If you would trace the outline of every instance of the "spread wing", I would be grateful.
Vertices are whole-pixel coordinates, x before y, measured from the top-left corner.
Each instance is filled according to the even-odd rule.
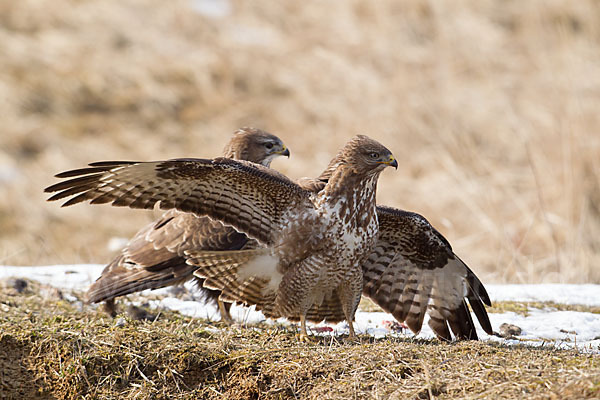
[[[309,197],[310,193],[277,172],[253,163],[222,158],[212,159],[180,159],[152,162],[102,162],[90,164],[89,168],[68,171],[58,174],[58,178],[72,178],[46,188],[45,192],[58,192],[47,200],[51,201],[71,197],[62,206],[67,206],[89,200],[91,204],[110,203],[114,206],[151,209],[159,202],[161,209],[175,209],[201,216],[205,215],[232,226],[237,230],[267,245],[271,243],[272,232],[276,232],[290,213],[297,207],[312,207]]]
[[[103,271],[101,275],[91,286],[87,293],[88,300],[93,303],[103,301],[147,289],[155,289],[182,283],[192,278],[195,267],[186,263],[185,251],[192,249],[215,250],[239,250],[247,244],[249,238],[233,229],[206,217],[198,217],[192,214],[169,210],[158,220],[141,229],[121,252]]]
[[[363,265],[364,294],[400,321],[405,321],[412,331],[419,333],[427,310],[430,317],[429,324],[438,337],[451,341],[450,328],[457,339],[477,339],[475,327],[467,304],[467,300],[484,330],[491,335],[493,331],[484,304],[491,305],[488,294],[479,279],[453,252],[450,245],[442,235],[430,225],[426,219],[418,214],[386,207],[377,207],[379,222],[379,234],[376,247]]]

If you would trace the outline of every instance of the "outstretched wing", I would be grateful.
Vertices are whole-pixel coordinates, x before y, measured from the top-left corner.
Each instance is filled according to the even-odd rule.
[[[379,234],[376,247],[363,265],[364,294],[400,321],[405,321],[409,328],[416,333],[420,331],[426,311],[430,316],[429,325],[440,339],[451,340],[450,328],[457,339],[477,339],[477,334],[467,303],[467,299],[484,330],[491,335],[493,331],[484,304],[491,305],[488,294],[482,284],[472,271],[454,254],[449,243],[425,218],[418,214],[386,207],[377,207],[379,222]]]
[[[110,203],[114,206],[151,209],[158,201],[161,209],[173,209],[211,217],[232,226],[239,231],[267,245],[271,243],[272,232],[277,231],[289,212],[298,206],[311,207],[309,193],[282,175],[272,170],[253,163],[222,158],[212,159],[180,159],[152,162],[102,162],[90,164],[90,168],[69,171],[58,174],[57,178],[73,178],[45,188],[45,192],[58,192],[47,200],[51,201],[71,197],[62,206],[67,206],[89,200],[91,204]]]

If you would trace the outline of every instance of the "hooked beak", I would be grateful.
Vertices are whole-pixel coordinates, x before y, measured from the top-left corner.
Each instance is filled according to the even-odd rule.
[[[284,145],[283,144],[282,150],[276,152],[273,154],[278,154],[278,155],[290,157],[290,152],[288,148]]]
[[[398,167],[398,163],[396,159],[395,159],[393,155],[390,155],[388,160],[386,161],[382,161],[381,163],[386,165],[394,167],[396,170]]]

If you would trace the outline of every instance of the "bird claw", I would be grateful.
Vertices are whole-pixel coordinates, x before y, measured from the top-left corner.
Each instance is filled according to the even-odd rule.
[[[229,327],[236,327],[236,325],[239,325],[231,318],[221,317],[220,323],[221,323]]]
[[[353,344],[353,345],[362,343],[360,338],[358,336],[354,335],[353,336],[349,336],[345,338],[341,339],[344,344]]]
[[[315,341],[315,339],[307,334],[303,333],[299,333],[295,335],[297,336],[296,337],[300,343],[314,343]]]

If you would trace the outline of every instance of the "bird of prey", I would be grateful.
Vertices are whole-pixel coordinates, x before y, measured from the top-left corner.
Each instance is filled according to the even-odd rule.
[[[90,287],[87,294],[88,301],[94,303],[105,301],[105,310],[112,315],[116,315],[115,298],[147,289],[155,289],[182,283],[194,278],[192,274],[196,268],[186,263],[185,251],[212,250],[235,250],[244,248],[249,240],[245,235],[210,218],[197,216],[191,213],[184,213],[173,209],[168,211],[160,218],[140,230],[114,260],[106,266],[101,275]],[[249,161],[268,167],[275,157],[290,155],[289,151],[279,138],[262,130],[246,127],[236,131],[224,149],[223,157]],[[219,291],[202,288],[203,280],[195,277],[198,286],[202,289],[205,299],[217,302],[222,320],[231,324],[232,320],[229,311],[231,304],[218,301]]]
[[[379,229],[376,246],[369,256],[362,264],[363,276],[363,295],[371,299],[385,311],[391,313],[398,321],[403,322],[416,334],[421,330],[425,314],[429,314],[429,325],[439,339],[447,341],[452,340],[451,330],[457,340],[477,340],[478,336],[467,304],[467,300],[484,331],[490,335],[494,333],[484,305],[491,306],[489,296],[483,284],[468,266],[454,253],[450,244],[424,217],[416,213],[384,206],[377,206]],[[325,187],[341,160],[336,156],[318,178],[301,178],[297,182],[302,188],[317,193]],[[191,253],[188,262],[198,263]]]
[[[363,291],[363,276],[362,265],[376,247],[378,224],[375,200],[378,177],[387,166],[399,166],[391,152],[378,142],[360,134],[348,142],[335,157],[339,161],[322,190],[316,193],[307,190],[277,172],[252,163],[222,158],[212,159],[186,159],[152,162],[100,162],[86,168],[57,174],[58,178],[72,178],[46,188],[46,192],[58,192],[48,199],[55,200],[71,197],[62,206],[67,206],[89,200],[91,204],[108,203],[117,206],[153,209],[157,201],[162,209],[174,209],[218,220],[256,240],[263,248],[244,250],[208,252],[201,269],[205,286],[221,289],[223,298],[246,304],[254,304],[268,317],[284,317],[301,322],[301,337],[307,337],[306,320],[348,321],[350,339],[356,338],[353,326],[354,315]]]

